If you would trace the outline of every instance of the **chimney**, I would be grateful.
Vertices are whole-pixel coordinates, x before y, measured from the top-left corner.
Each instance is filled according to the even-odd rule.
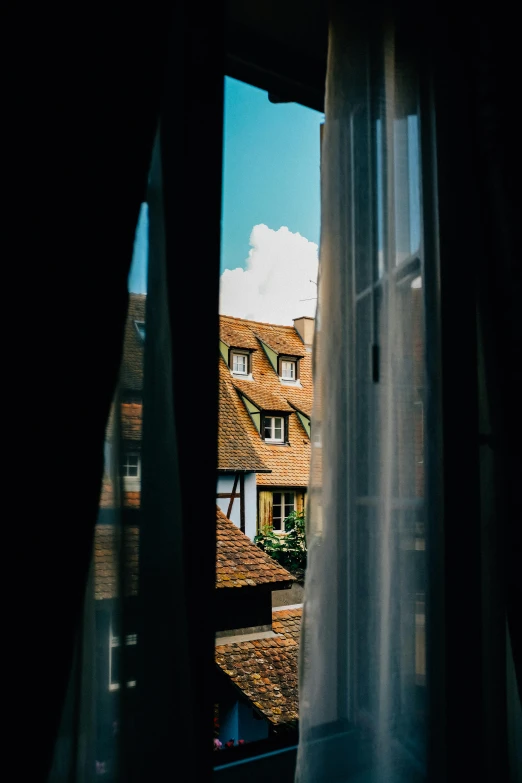
[[[315,320],[313,317],[304,316],[293,320],[294,322],[294,327],[300,336],[306,346],[312,346],[314,334]]]

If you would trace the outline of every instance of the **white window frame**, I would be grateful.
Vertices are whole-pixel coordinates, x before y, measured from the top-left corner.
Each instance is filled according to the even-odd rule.
[[[283,489],[272,492],[272,528],[273,532],[279,535],[286,535],[286,532],[283,528],[284,521],[288,515],[286,511],[287,504],[285,495],[289,494],[293,494],[293,506],[292,511],[296,510],[296,490],[287,490]],[[282,515],[280,521],[281,529],[275,528],[274,525],[274,505],[280,506]],[[282,497],[282,504],[274,504],[274,495],[279,493]]]
[[[297,361],[294,359],[285,358],[280,360],[281,374],[281,379],[287,381],[293,381],[291,382],[297,381]],[[285,365],[292,366],[293,368],[293,376],[291,377],[285,375]]]
[[[247,352],[235,351],[231,351],[231,371],[234,375],[241,376],[249,376],[249,355]],[[234,360],[236,357],[240,357],[244,358],[245,362],[245,371],[234,369]]]
[[[285,442],[285,420],[284,416],[263,416],[263,436],[266,443],[275,443],[280,444]],[[276,427],[275,422],[278,418],[281,422],[281,437],[276,439],[275,433]],[[271,437],[267,438],[265,433],[267,425],[267,422],[270,422],[270,427]]]
[[[121,474],[124,479],[137,480],[141,478],[141,458],[139,452],[128,452],[123,455],[121,467]],[[131,457],[137,457],[137,475],[131,475],[123,472],[124,464],[125,460],[125,466],[128,470],[128,459]]]
[[[115,691],[120,689],[120,682],[112,682],[112,663],[113,649],[120,647],[120,640],[118,636],[114,636],[111,627],[110,632],[109,659],[109,691]],[[126,636],[125,641],[126,646],[132,646],[137,645],[137,634],[130,634]],[[136,687],[136,680],[130,680],[126,682],[128,688]]]

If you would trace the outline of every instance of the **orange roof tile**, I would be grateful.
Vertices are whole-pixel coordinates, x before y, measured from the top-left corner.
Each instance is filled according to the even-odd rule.
[[[218,465],[218,470],[246,470],[251,471],[268,470],[245,428],[252,423],[250,418],[239,398],[237,393],[230,383],[222,382],[219,387]]]
[[[109,478],[104,476],[99,505],[101,509],[115,508],[117,504],[116,505],[114,490],[114,482]],[[135,490],[131,491],[122,489],[121,497],[122,499],[118,507],[138,509],[140,508],[140,490]]]
[[[271,585],[273,589],[289,585],[296,580],[293,576],[249,540],[223,513],[220,509],[216,507],[217,543],[216,574],[216,588],[236,588],[252,586]],[[122,525],[98,524],[95,528],[94,561],[94,587],[96,599],[106,599],[118,597],[119,592],[118,567],[120,548],[120,535],[124,535],[124,550],[122,555],[125,568],[125,595],[137,595],[139,546],[139,527]]]
[[[243,450],[245,435],[251,447],[270,473],[258,473],[256,479],[258,486],[271,486],[306,487],[308,483],[310,462],[310,440],[296,413],[296,409],[310,417],[313,398],[312,371],[312,355],[307,351],[294,327],[270,325],[220,315],[221,338],[238,347],[251,347],[256,339],[259,350],[253,351],[251,363],[252,380],[241,379],[231,374],[224,360],[220,356],[220,418],[219,425],[220,465],[232,462],[235,437],[241,438]],[[258,432],[237,391],[242,393],[264,411],[289,412],[289,445],[266,444]],[[288,355],[301,356],[299,370],[301,387],[282,383],[261,346],[259,339],[263,340],[272,348]],[[236,420],[232,421],[229,413],[222,413],[225,401],[228,406],[233,405],[236,411]]]
[[[272,627],[279,637],[216,646],[215,658],[217,665],[243,693],[253,705],[273,724],[295,723],[298,719],[298,658],[299,640],[302,610],[299,608],[273,612]]]
[[[216,588],[232,588],[263,585],[268,584],[275,586],[289,585],[296,580],[291,574],[249,540],[247,536],[217,508],[217,546],[216,569]]]
[[[124,572],[124,596],[136,596],[138,591],[138,570],[139,528],[133,527],[104,524],[95,526],[94,549],[94,592],[96,600],[118,598],[120,590],[120,584],[118,563],[121,544],[121,535],[123,535],[123,548],[122,557]]]

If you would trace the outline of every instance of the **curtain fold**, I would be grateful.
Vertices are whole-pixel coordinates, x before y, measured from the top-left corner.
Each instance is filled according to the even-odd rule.
[[[24,721],[29,702],[40,749],[27,759],[33,779],[45,780],[49,772],[80,626],[103,470],[104,431],[117,378],[127,303],[127,280],[138,213],[144,194],[160,103],[168,12],[154,2],[138,17],[134,13],[89,9],[32,9],[30,18],[12,19],[13,55],[10,71],[15,77],[16,102],[8,111],[15,144],[5,143],[5,159],[12,158],[16,169],[9,198],[14,218],[9,228],[22,281],[17,289],[19,320],[16,362],[12,370],[19,388],[12,410],[19,410],[20,425],[16,439],[18,477],[26,478],[22,453],[29,443],[37,443],[42,455],[38,471],[34,473],[30,497],[24,491],[23,525],[18,527],[13,541],[26,558],[25,589],[31,605],[31,635],[39,641],[39,675],[24,679],[28,690],[13,703],[13,719]],[[27,623],[28,607],[16,615]]]
[[[318,309],[314,350],[314,401],[307,539],[309,550],[301,646],[300,699],[300,739],[296,779],[301,783],[336,780],[415,781],[426,777],[426,691],[426,547],[428,520],[425,504],[426,402],[432,390],[427,380],[425,334],[425,253],[421,166],[420,99],[417,66],[402,26],[390,16],[359,14],[334,3],[330,22],[325,121],[321,163],[322,214]]]

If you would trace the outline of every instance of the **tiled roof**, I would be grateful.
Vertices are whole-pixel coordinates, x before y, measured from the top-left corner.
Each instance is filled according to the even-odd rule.
[[[294,410],[297,409],[307,415],[311,413],[313,395],[312,378],[312,355],[308,352],[294,327],[270,325],[220,315],[221,339],[228,344],[237,347],[251,348],[256,344],[258,349],[252,352],[252,381],[232,376],[224,361],[220,357],[220,416],[219,427],[220,465],[233,461],[234,441],[236,435],[244,445],[243,433],[247,437],[252,449],[270,473],[258,473],[256,479],[258,486],[280,486],[305,487],[308,483],[310,459],[310,441]],[[262,439],[244,405],[237,390],[243,393],[264,411],[289,411],[289,446],[268,444]],[[301,387],[283,384],[274,370],[259,340],[263,340],[273,349],[284,354],[300,356],[300,379]],[[237,421],[231,425],[231,419],[222,412],[224,400],[236,408]],[[231,436],[231,427],[238,427]]]
[[[136,322],[145,322],[146,294],[129,294],[129,306],[125,328],[123,354],[120,376],[122,391],[141,391],[143,386],[143,372],[144,344],[136,327]]]
[[[103,480],[99,505],[101,509],[114,508],[115,506],[114,489],[113,482],[111,479],[105,476]],[[140,490],[128,491],[123,490],[121,506],[124,508],[129,508],[140,509]]]
[[[123,551],[122,555],[124,571],[124,596],[136,596],[138,589],[138,565],[139,531],[137,527],[109,525],[97,525],[95,529],[94,548],[94,591],[96,600],[117,598],[120,592],[119,573],[118,566],[121,543],[120,535],[123,535]]]
[[[270,388],[265,387],[262,383],[255,383],[251,381],[242,380],[234,377],[233,382],[234,387],[252,401],[256,406],[265,411],[275,411],[279,412],[290,411],[293,410],[286,400],[284,395]]]
[[[267,584],[282,586],[294,582],[295,578],[248,539],[248,537],[217,508],[217,547],[216,570],[216,588],[234,588]]]
[[[216,663],[257,709],[274,725],[297,721],[298,717],[298,658],[299,638],[302,610],[299,608],[273,612],[273,630],[279,637],[216,646]]]
[[[216,507],[217,543],[216,576],[216,588],[237,588],[251,586],[270,585],[279,589],[294,582],[295,578],[249,540],[223,513],[220,509]],[[139,544],[139,528],[135,526],[119,526],[111,524],[98,524],[95,528],[94,563],[94,583],[96,599],[107,599],[117,597],[119,592],[118,569],[120,538],[120,529],[124,535],[125,595],[135,595],[137,591]]]
[[[218,470],[247,470],[252,471],[268,470],[261,457],[257,452],[254,444],[249,436],[246,428],[251,424],[250,418],[233,387],[226,381],[220,384],[218,443]],[[227,374],[226,368],[222,368],[225,372]]]
[[[137,441],[141,441],[142,433],[142,404],[137,402],[131,403],[124,402],[120,406],[121,416],[120,420],[121,434],[121,438],[125,440]],[[109,439],[113,436],[114,418],[114,414],[115,408],[112,404],[106,431],[106,438]]]

